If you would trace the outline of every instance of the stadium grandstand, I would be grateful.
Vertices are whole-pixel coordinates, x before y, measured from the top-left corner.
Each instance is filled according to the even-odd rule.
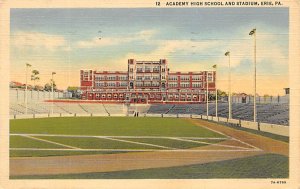
[[[116,115],[130,115],[138,111],[142,117],[148,114],[158,114],[175,115],[179,114],[188,115],[207,115],[206,103],[192,104],[175,104],[177,103],[165,104],[161,103],[157,104],[119,103],[114,104],[94,101],[70,100],[63,99],[64,94],[60,92],[55,92],[54,99],[52,102],[49,92],[33,91],[28,91],[28,95],[27,114],[52,114],[52,110],[54,114],[73,115],[73,114],[82,115]],[[258,122],[285,125],[289,125],[289,105],[284,98],[283,103],[282,101],[270,103],[264,103],[262,102],[257,104],[257,118]],[[24,102],[24,90],[20,90],[10,89],[10,115],[22,115],[26,114],[26,106]],[[253,100],[247,103],[232,102],[232,119],[250,120],[249,121],[253,120]],[[228,102],[218,102],[218,116],[226,118],[228,117]],[[215,116],[215,102],[210,102],[208,108],[208,115]]]

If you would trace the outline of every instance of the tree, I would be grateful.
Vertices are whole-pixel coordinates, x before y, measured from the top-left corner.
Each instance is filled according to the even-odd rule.
[[[228,96],[226,92],[225,91],[217,90],[218,96],[219,96],[223,97]]]
[[[67,89],[68,92],[72,93],[72,97],[79,98],[80,96],[79,87],[73,86],[69,86]]]
[[[227,97],[227,96],[226,92],[222,91],[218,89],[217,91],[218,97],[218,98],[223,97]],[[215,94],[209,94],[209,100],[215,100],[216,99]]]
[[[44,87],[44,90],[47,91],[52,91],[52,80],[51,78],[50,83],[46,83]],[[56,85],[54,80],[53,85],[53,90],[56,91],[57,90]]]
[[[67,88],[68,93],[69,92],[76,92],[79,88],[80,87],[70,86]]]
[[[31,80],[34,81],[34,88],[35,86],[35,82],[40,80],[40,77],[37,75],[39,75],[39,71],[37,70],[32,70]]]

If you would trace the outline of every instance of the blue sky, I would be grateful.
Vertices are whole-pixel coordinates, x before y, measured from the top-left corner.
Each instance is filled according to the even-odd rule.
[[[227,50],[231,51],[231,59],[233,79],[233,91],[251,93],[253,69],[253,38],[247,34],[255,27],[257,28],[257,57],[258,79],[258,94],[282,94],[282,88],[288,85],[287,77],[288,73],[288,51],[289,13],[288,8],[145,8],[131,9],[133,8],[112,9],[107,8],[103,9],[11,9],[11,80],[24,80],[24,72],[25,62],[31,63],[34,69],[41,70],[41,84],[48,81],[52,70],[56,71],[57,83],[63,88],[70,85],[79,85],[79,69],[88,68],[102,70],[126,70],[127,58],[133,58],[140,60],[156,60],[162,58],[168,59],[171,71],[190,71],[211,70],[211,65],[218,64],[218,81],[220,89],[227,90],[228,59],[223,55]]]

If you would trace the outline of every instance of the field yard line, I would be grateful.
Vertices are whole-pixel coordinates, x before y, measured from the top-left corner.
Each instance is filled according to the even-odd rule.
[[[131,152],[139,151],[143,151],[141,152],[148,151],[158,151],[154,149],[80,149],[82,148],[74,149],[62,149],[58,148],[53,149],[47,148],[10,148],[10,150],[22,150],[27,151],[25,150],[32,151],[41,151],[39,150],[44,151],[122,151],[126,152],[129,151],[127,152],[133,151]]]
[[[217,149],[219,150],[207,149],[176,149],[172,150],[158,149],[62,149],[58,148],[53,149],[47,148],[11,148],[8,150],[25,151],[103,151],[116,152],[118,151],[123,152],[121,151],[128,152],[170,152],[220,152],[218,151],[227,152],[234,152],[253,151],[258,151],[260,150],[254,149],[247,149],[223,150]]]
[[[23,133],[17,134],[19,133],[13,133],[15,134],[10,134],[10,136],[20,136],[24,135],[33,136],[49,136],[66,137],[101,137],[118,138],[148,138],[159,139],[164,138],[168,138],[171,136],[104,136],[100,135],[96,136],[90,135],[71,135],[53,134],[37,134]],[[232,138],[216,137],[186,137],[182,136],[184,137],[177,137],[175,138],[193,139],[206,139],[213,140],[226,139],[230,139]]]
[[[233,139],[231,140],[235,140],[247,145],[254,148],[258,150],[263,150],[257,147],[242,141],[233,137],[227,135],[221,132],[215,130],[207,127],[206,126],[202,126],[202,125],[200,126],[210,130],[214,132],[216,132],[225,136],[228,136],[226,137]]]
[[[118,139],[106,137],[96,137],[99,138],[111,140],[123,142],[137,144],[143,145],[156,147],[170,149],[175,149],[177,148],[173,148],[159,145],[152,144],[140,142],[128,141],[129,140]]]
[[[232,140],[235,140],[249,146],[258,150],[262,150],[261,151],[263,150],[257,147],[247,143],[235,138],[232,138]]]
[[[182,141],[190,142],[194,143],[205,144],[217,146],[226,147],[241,149],[253,149],[251,148],[247,148],[236,146],[227,145],[223,144],[210,143],[206,142],[197,141],[185,139],[175,138],[171,137],[173,138],[169,138],[172,139]]]
[[[34,136],[22,135],[21,136],[36,140],[45,142],[58,145],[61,146],[74,149],[81,149],[73,146],[71,146],[55,142],[43,139],[32,137]]]
[[[227,137],[228,138],[233,138],[219,131],[217,131],[215,130],[202,125],[200,126],[203,127],[209,130],[222,135]]]

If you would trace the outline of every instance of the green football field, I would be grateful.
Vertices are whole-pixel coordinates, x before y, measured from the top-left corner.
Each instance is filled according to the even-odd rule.
[[[188,119],[175,118],[135,117],[67,117],[62,118],[48,118],[30,119],[10,120],[10,157],[37,157],[102,154],[140,152],[173,150],[185,153],[189,151],[198,152],[204,149],[208,150],[212,150],[215,155],[224,155],[226,150],[232,153],[239,152],[257,152],[261,149],[254,148],[240,141],[240,143],[233,138],[200,126],[196,126]],[[288,157],[276,154],[264,154],[256,156],[240,158],[224,161],[168,167],[107,172],[100,172],[73,174],[41,175],[34,175],[34,169],[32,174],[21,176],[11,176],[12,179],[63,178],[89,178],[100,179],[107,178],[124,179],[132,178],[145,179],[150,178],[154,179],[158,178],[162,179],[187,178],[284,178],[288,177]]]
[[[134,151],[168,150],[177,149],[187,149],[220,142],[226,139],[227,137],[202,127],[196,126],[187,120],[175,118],[149,118],[143,117],[139,118],[125,117],[70,117],[68,118],[50,118],[11,120],[10,125],[10,157],[33,156],[73,155],[88,154],[119,153]]]

